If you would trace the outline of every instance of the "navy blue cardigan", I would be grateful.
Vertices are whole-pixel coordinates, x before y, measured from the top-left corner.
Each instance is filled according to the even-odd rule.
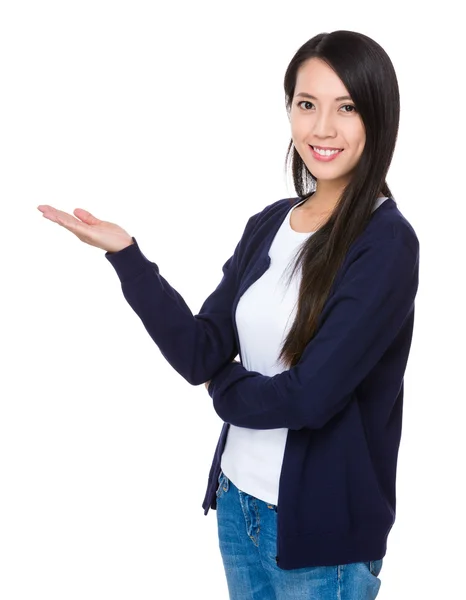
[[[374,213],[362,234],[353,242],[339,270],[320,317],[316,334],[308,344],[297,365],[271,377],[247,369],[232,360],[241,352],[234,315],[238,301],[247,288],[265,272],[271,262],[267,252],[286,214],[300,198],[277,200],[250,218],[232,256],[223,264],[223,279],[202,306],[198,315],[193,314],[179,293],[160,275],[158,266],[143,255],[134,237],[132,245],[119,252],[104,254],[118,273],[124,295],[167,361],[193,386],[211,380],[208,391],[219,416],[225,421],[211,466],[203,509],[216,508],[217,479],[229,424],[258,429],[289,428],[280,481],[277,517],[277,565],[284,569],[363,562],[380,559],[386,554],[387,537],[395,519],[397,460],[402,424],[403,380],[412,339],[415,298],[418,286],[419,242],[414,230],[390,197]]]

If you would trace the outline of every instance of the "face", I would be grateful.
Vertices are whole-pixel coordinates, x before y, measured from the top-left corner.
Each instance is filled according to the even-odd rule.
[[[333,70],[324,62],[317,58],[311,58],[302,64],[298,71],[294,96],[290,113],[291,129],[294,146],[309,170],[317,179],[318,185],[323,182],[340,187],[346,185],[362,153],[365,143],[365,131],[363,123],[345,86]]]

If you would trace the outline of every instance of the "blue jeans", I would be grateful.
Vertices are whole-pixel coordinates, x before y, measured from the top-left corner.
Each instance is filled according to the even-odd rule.
[[[331,566],[320,566],[288,570],[280,569],[276,563],[276,508],[241,491],[221,472],[217,492],[217,512],[219,543],[228,585],[230,600],[374,600],[378,594],[381,582],[378,576],[382,567],[382,559],[373,561]]]

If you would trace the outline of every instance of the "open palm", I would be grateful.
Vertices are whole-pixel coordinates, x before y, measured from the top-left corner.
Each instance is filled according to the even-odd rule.
[[[77,208],[73,212],[75,216],[57,209],[48,205],[38,205],[38,210],[42,212],[44,217],[56,223],[72,232],[83,242],[112,253],[117,252],[129,246],[134,243],[131,236],[123,229],[114,223],[100,220],[84,209]]]

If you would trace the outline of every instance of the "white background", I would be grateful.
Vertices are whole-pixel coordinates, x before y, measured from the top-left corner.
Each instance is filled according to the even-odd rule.
[[[161,2],[85,0],[74,2],[10,0],[1,3],[0,36],[1,365],[0,414],[0,599],[5,600],[75,600],[179,598],[228,598],[217,542],[215,511],[204,517],[201,506],[211,460],[221,425],[204,386],[192,387],[168,365],[123,296],[118,279],[102,250],[84,244],[69,232],[42,217],[36,206],[47,203],[70,213],[79,206],[126,229],[195,313],[222,278],[221,267],[232,252],[249,216],[278,199],[295,195],[284,175],[283,165],[289,134],[282,86],[285,69],[298,47],[319,32],[352,29],[373,37],[388,51],[398,75],[403,104],[399,140],[388,180],[400,209],[415,228],[421,243],[421,268],[414,337],[405,382],[404,422],[398,474],[398,511],[381,574],[380,600],[466,597],[459,572],[464,560],[464,400],[464,264],[463,233],[465,106],[461,93],[465,55],[454,1],[434,4],[338,2]]]

